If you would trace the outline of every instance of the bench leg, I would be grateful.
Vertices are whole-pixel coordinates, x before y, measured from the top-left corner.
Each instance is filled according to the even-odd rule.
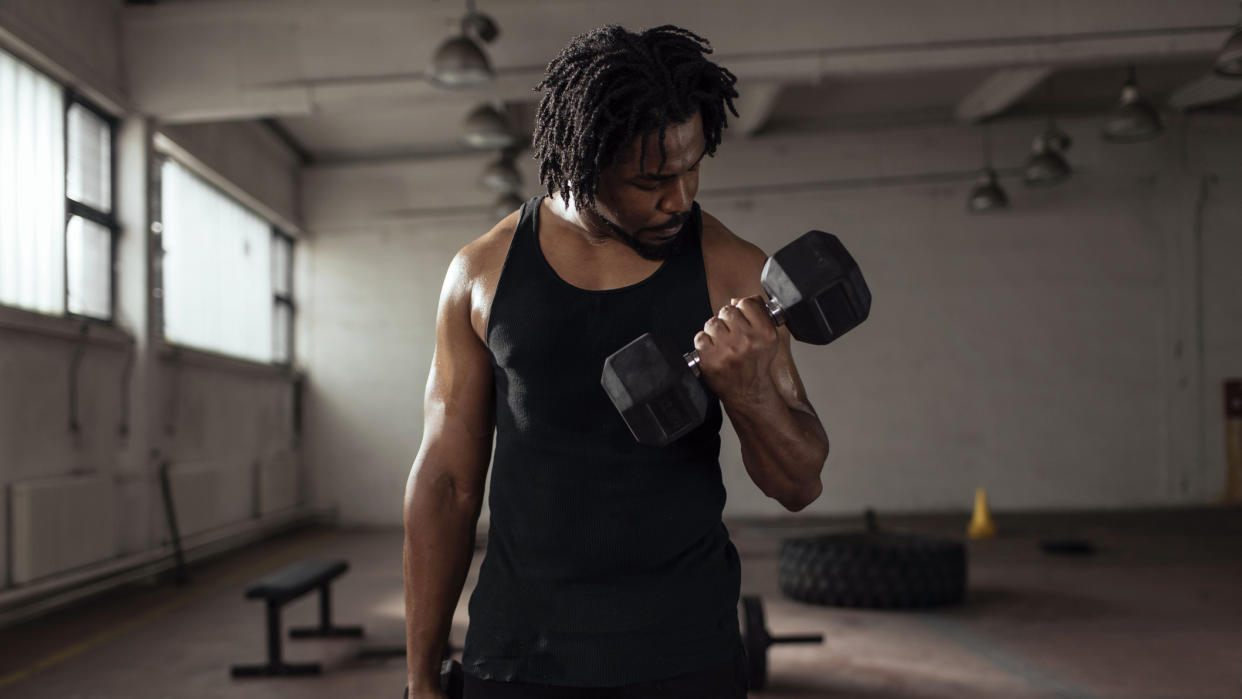
[[[280,604],[272,600],[268,600],[266,610],[267,630],[268,662],[264,665],[234,665],[231,669],[232,676],[236,678],[272,676],[286,676],[317,675],[322,671],[319,663],[286,663],[282,661],[281,644],[281,623]]]
[[[290,629],[290,638],[355,638],[363,636],[363,630],[361,626],[333,626],[331,619],[331,606],[330,583],[326,582],[319,587],[320,611],[320,623],[318,627],[303,627]]]

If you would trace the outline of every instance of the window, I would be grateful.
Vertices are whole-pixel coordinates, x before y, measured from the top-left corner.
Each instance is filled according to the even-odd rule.
[[[173,159],[165,157],[160,170],[162,244],[163,334],[168,342],[262,362],[286,364],[292,360],[291,332],[294,308],[292,297],[292,239],[272,227],[268,222]]]
[[[0,303],[42,312],[59,314],[64,312],[64,98],[61,86],[4,52],[0,52]]]
[[[70,104],[66,117],[68,141],[66,188],[66,305],[70,313],[108,320],[112,315],[114,240],[117,227],[113,213],[113,128],[107,120],[82,102],[75,101]]]
[[[117,229],[113,209],[113,122],[40,72],[0,50],[0,303],[50,314],[70,314],[108,320],[112,317],[114,239]]]

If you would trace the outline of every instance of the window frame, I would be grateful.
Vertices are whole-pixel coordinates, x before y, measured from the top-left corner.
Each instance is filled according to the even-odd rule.
[[[159,262],[153,267],[150,278],[152,292],[159,299],[158,308],[151,315],[153,330],[166,355],[173,356],[201,356],[225,361],[228,365],[273,368],[284,372],[291,371],[295,365],[296,347],[294,334],[296,310],[294,260],[297,238],[248,202],[219,184],[215,179],[200,170],[201,164],[190,162],[174,153],[157,147],[151,153],[149,190],[151,217],[151,245],[153,256]],[[288,295],[277,294],[273,282],[272,295],[273,301],[268,310],[274,315],[277,303],[289,308],[288,334],[289,356],[283,361],[275,361],[274,345],[271,359],[265,362],[230,354],[217,350],[185,345],[171,340],[166,336],[164,282],[164,197],[163,166],[168,161],[173,161],[220,195],[248,210],[268,224],[272,241],[280,237],[290,243]]]
[[[288,319],[285,331],[288,347],[287,355],[283,361],[272,361],[275,365],[285,367],[292,367],[295,360],[295,351],[294,330],[296,326],[295,319],[297,308],[295,300],[296,295],[294,265],[296,246],[296,238],[280,229],[278,225],[272,224],[271,229],[274,241],[278,240],[288,244],[289,252],[287,263],[287,294],[279,294],[273,288],[273,314],[276,306],[285,305],[288,310]]]
[[[64,211],[62,231],[64,250],[62,262],[64,278],[63,299],[65,317],[81,321],[115,326],[117,305],[117,252],[120,227],[117,212],[117,133],[120,120],[69,86],[63,86],[63,100],[62,129],[64,136]],[[69,305],[68,226],[74,215],[109,229],[108,282],[109,286],[108,315],[106,319],[72,312]],[[86,109],[106,124],[108,128],[109,168],[109,212],[105,213],[89,205],[72,199],[69,194],[69,161],[71,147],[69,133],[69,114],[74,104]]]

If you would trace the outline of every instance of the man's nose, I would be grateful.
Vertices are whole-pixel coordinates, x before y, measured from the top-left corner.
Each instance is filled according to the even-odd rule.
[[[665,213],[681,215],[690,209],[694,195],[691,189],[691,184],[686,178],[678,177],[672,180],[666,189],[664,195],[661,199],[660,210]]]

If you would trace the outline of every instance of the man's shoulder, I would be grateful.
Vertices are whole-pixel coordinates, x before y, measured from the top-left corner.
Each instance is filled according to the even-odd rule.
[[[473,279],[490,276],[498,272],[503,264],[517,227],[519,218],[518,212],[514,212],[500,221],[490,230],[472,241],[459,250],[453,261],[453,266],[458,273]]]
[[[459,312],[468,317],[476,335],[481,339],[485,337],[488,310],[511,242],[515,233],[519,217],[516,211],[498,223],[488,232],[472,241],[458,251],[449,265],[442,292],[442,302],[449,315]]]
[[[748,286],[757,282],[761,269],[768,258],[761,248],[732,231],[720,221],[706,211],[702,211],[703,228],[702,239],[704,263],[711,275]]]

